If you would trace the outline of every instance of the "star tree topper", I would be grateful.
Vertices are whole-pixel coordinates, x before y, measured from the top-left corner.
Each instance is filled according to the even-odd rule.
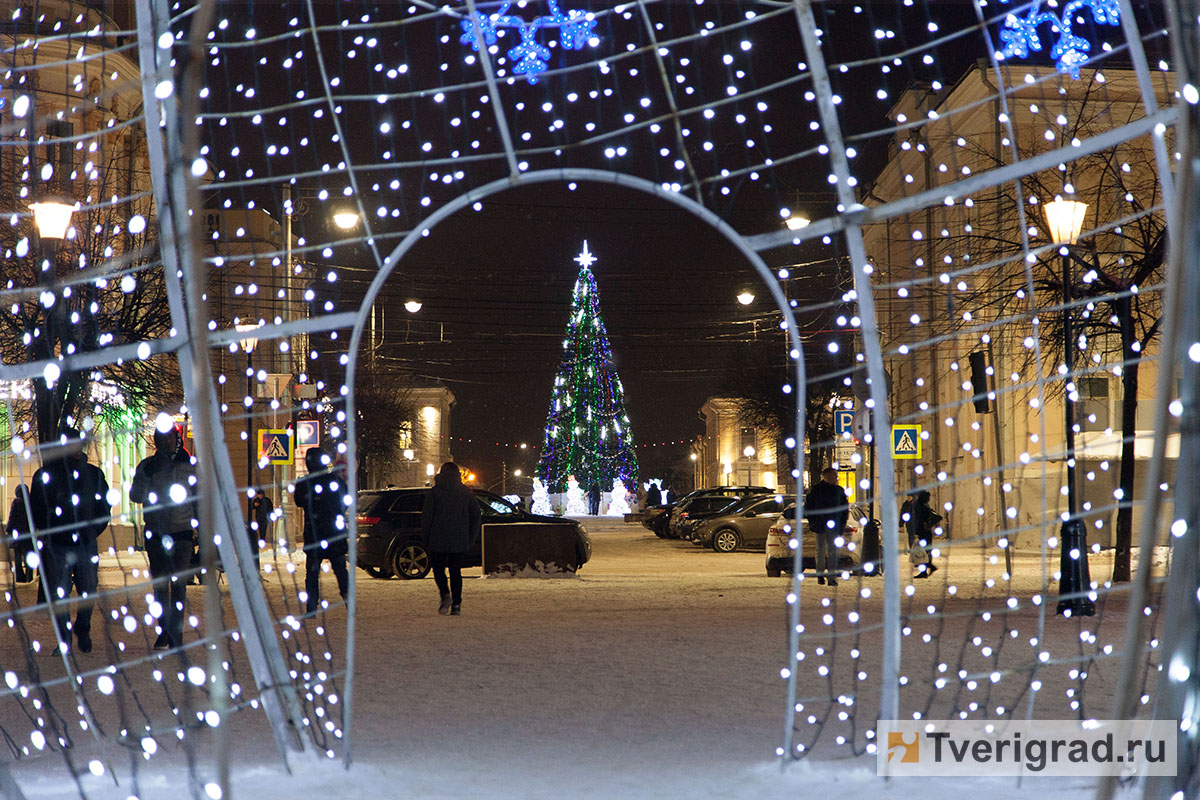
[[[1044,23],[1050,23],[1051,32],[1060,34],[1050,53],[1059,71],[1068,74],[1075,79],[1080,78],[1080,65],[1086,62],[1092,44],[1086,39],[1074,33],[1072,27],[1079,12],[1086,8],[1090,10],[1096,24],[1119,25],[1119,0],[1069,0],[1063,9],[1061,17],[1052,11],[1042,11],[1040,1],[1033,2],[1024,17],[1014,13],[1007,16],[999,38],[1006,44],[997,56],[1002,58],[1009,57],[1026,58],[1031,51],[1042,52],[1043,44],[1037,29]]]
[[[487,46],[496,45],[499,28],[511,28],[521,32],[521,42],[507,51],[507,56],[515,62],[513,73],[525,76],[530,84],[536,84],[540,74],[546,71],[550,56],[550,50],[536,39],[539,28],[559,28],[561,47],[570,50],[581,50],[585,44],[598,39],[595,35],[596,21],[592,12],[572,10],[565,14],[559,9],[557,0],[547,0],[551,14],[538,16],[528,23],[519,16],[508,14],[512,0],[505,0],[496,13],[489,15],[477,11],[474,20],[468,18],[460,23],[464,32],[460,39],[461,44],[470,45],[475,52],[481,48],[476,34],[475,21]]]

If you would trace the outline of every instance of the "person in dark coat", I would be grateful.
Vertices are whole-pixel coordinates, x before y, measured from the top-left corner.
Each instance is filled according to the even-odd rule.
[[[478,538],[481,530],[481,511],[474,494],[462,484],[459,468],[454,462],[446,462],[441,468],[425,500],[421,517],[421,537],[426,550],[429,554],[435,582],[441,598],[438,614],[457,615],[461,614],[462,586],[462,558],[472,547]]]
[[[198,519],[196,464],[184,445],[178,429],[167,419],[154,431],[153,438],[156,451],[137,465],[129,491],[130,500],[143,506],[145,545],[155,600],[161,610],[158,635],[154,644],[156,650],[179,647],[183,644],[183,625],[186,618],[186,586],[192,569]]]
[[[28,563],[27,558],[33,547],[28,515],[29,492],[26,485],[22,484],[17,487],[10,509],[6,525],[6,533],[8,537],[8,545],[14,578],[17,583],[27,583],[34,579],[34,571]]]
[[[294,501],[304,512],[305,519],[303,533],[306,567],[305,588],[307,613],[315,612],[320,606],[320,585],[319,580],[322,562],[327,559],[335,576],[342,599],[346,599],[349,586],[347,567],[348,540],[346,516],[347,505],[344,467],[332,465],[332,459],[321,448],[313,447],[305,453],[305,462],[308,474],[295,483]]]
[[[915,578],[927,578],[938,568],[932,562],[931,544],[936,526],[942,519],[941,515],[937,514],[930,505],[931,494],[923,489],[910,497],[901,508],[901,517],[905,524],[908,537],[910,560],[916,567]]]
[[[593,481],[589,487],[587,495],[589,503],[589,514],[593,516],[599,515],[599,511],[602,494],[601,488],[599,482]]]
[[[250,514],[246,529],[247,537],[254,560],[256,571],[261,572],[260,559],[260,550],[270,542],[268,538],[271,518],[274,511],[274,504],[270,497],[262,492],[256,492],[255,496],[250,500],[249,507]]]
[[[646,492],[644,508],[649,508],[662,505],[662,493],[657,483],[651,483]]]
[[[838,471],[828,467],[822,473],[822,480],[810,489],[804,504],[810,531],[815,536],[816,550],[816,570],[818,584],[837,585],[837,572],[839,556],[836,538],[842,535],[849,515],[849,505],[848,498],[843,488],[837,484]]]
[[[37,532],[41,568],[52,598],[65,604],[58,607],[55,616],[61,642],[69,648],[73,632],[79,649],[86,654],[93,649],[90,634],[93,602],[86,600],[96,593],[98,584],[98,537],[109,524],[111,512],[107,497],[109,487],[102,471],[85,460],[83,436],[74,429],[64,429],[59,436],[59,452],[54,454],[33,476],[30,489],[32,520]],[[82,602],[78,603],[74,625],[70,623],[69,607],[65,603],[73,588]],[[52,654],[61,654],[57,646]]]

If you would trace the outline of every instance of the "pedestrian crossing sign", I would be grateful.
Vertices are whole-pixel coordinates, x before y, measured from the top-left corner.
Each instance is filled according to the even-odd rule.
[[[892,425],[892,455],[894,459],[921,459],[921,425],[917,424]]]
[[[271,465],[289,465],[293,463],[293,445],[291,431],[284,429],[259,429],[258,434],[258,445],[259,461],[266,459]]]

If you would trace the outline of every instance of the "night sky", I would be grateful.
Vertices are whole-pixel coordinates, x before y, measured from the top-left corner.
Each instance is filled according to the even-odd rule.
[[[783,361],[784,341],[773,305],[750,264],[716,232],[684,210],[633,190],[580,183],[574,191],[551,183],[508,190],[442,223],[404,259],[379,300],[385,344],[376,355],[426,380],[441,381],[455,393],[452,451],[488,485],[499,481],[501,460],[528,473],[535,464],[578,267],[573,260],[587,239],[631,423],[644,478],[686,463],[689,442],[703,430],[696,413],[706,397],[725,392],[733,366],[751,347]],[[394,213],[372,223],[382,255],[440,205],[507,172],[502,158],[471,159],[473,137],[486,139],[484,152],[496,153],[494,119],[482,96],[479,67],[465,62],[453,22],[443,15],[417,13],[412,24],[399,8],[350,2],[317,5],[327,66],[339,79],[336,106],[365,207],[388,205]],[[775,6],[756,6],[772,15],[747,27],[740,5],[678,3],[653,8],[663,21],[657,41],[688,41],[672,49],[664,65],[676,78],[674,101],[690,105],[688,155],[700,173],[704,204],[743,235],[780,230],[782,207],[819,219],[836,211],[807,82],[794,83],[803,54],[794,20]],[[343,205],[342,141],[336,143],[309,37],[294,37],[289,18],[306,19],[305,5],[293,2],[272,18],[255,17],[257,42],[245,46],[245,5],[222,6],[230,21],[222,36],[234,46],[209,65],[204,138],[210,163],[225,174],[210,188],[209,203],[257,204],[278,218],[281,183],[300,174],[297,192],[328,188]],[[644,49],[617,69],[571,66],[600,56],[555,51],[553,66],[569,69],[534,86],[521,81],[501,87],[509,123],[532,170],[554,165],[614,169],[658,182],[679,179],[673,134],[640,128],[589,144],[582,130],[588,119],[598,133],[622,128],[642,106],[662,115],[666,100],[637,14],[604,12],[604,53],[619,54],[629,41]],[[936,6],[941,27],[931,28],[930,6],[905,11],[899,3],[817,3],[818,24],[838,35],[827,40],[826,60],[856,64],[831,76],[844,132],[855,151],[853,167],[865,187],[885,159],[891,135],[887,115],[900,91],[918,81],[953,81],[984,52],[977,31],[946,42],[931,66],[870,58],[973,20],[972,3],[950,0]],[[838,302],[848,273],[839,239],[762,253],[770,268],[790,267],[789,295],[812,309]],[[314,265],[342,267],[335,292],[338,311],[354,308],[377,267],[362,242],[303,254]],[[331,244],[340,236],[319,221],[332,202],[297,220],[297,233]],[[710,119],[696,106],[697,98],[721,98],[734,83],[745,93]],[[803,334],[817,352],[828,343],[828,320],[813,319]],[[693,37],[710,21],[730,29],[729,36]],[[751,306],[738,306],[734,296],[747,287],[759,296]],[[337,26],[338,20],[388,20],[395,25]],[[403,301],[415,296],[425,304],[415,316],[403,310]],[[629,155],[609,163],[604,149],[621,146]],[[457,82],[461,88],[441,97],[439,88]]]

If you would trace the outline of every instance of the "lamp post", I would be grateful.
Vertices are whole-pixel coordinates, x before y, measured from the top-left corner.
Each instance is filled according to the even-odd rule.
[[[1082,521],[1077,518],[1078,506],[1076,491],[1075,402],[1072,386],[1076,344],[1071,322],[1071,246],[1075,244],[1082,229],[1087,209],[1087,203],[1057,198],[1043,207],[1051,240],[1060,248],[1063,294],[1064,400],[1065,451],[1067,492],[1067,514],[1060,528],[1061,551],[1059,599],[1056,612],[1090,616],[1095,614],[1094,605],[1087,595],[1090,590],[1090,575],[1087,559],[1086,531]]]
[[[246,420],[245,425],[247,444],[247,488],[253,487],[254,483],[255,450],[252,426],[253,406],[253,378],[254,374],[252,356],[258,340],[257,336],[249,335],[259,328],[260,324],[236,324],[235,329],[240,333],[239,342],[241,348],[246,355],[246,397],[244,401],[246,408]]]
[[[46,197],[30,205],[38,235],[38,271],[39,283],[48,290],[52,287],[56,276],[55,264],[58,247],[69,231],[75,205],[64,200],[52,197]],[[54,392],[47,383],[44,393],[35,388],[37,415],[39,437],[47,439],[55,434],[62,412],[61,403],[53,401]],[[53,358],[55,345],[61,345],[65,354],[67,347],[66,342],[59,341],[63,334],[58,321],[63,312],[64,304],[55,302],[51,307],[46,308],[42,344],[46,358]]]

